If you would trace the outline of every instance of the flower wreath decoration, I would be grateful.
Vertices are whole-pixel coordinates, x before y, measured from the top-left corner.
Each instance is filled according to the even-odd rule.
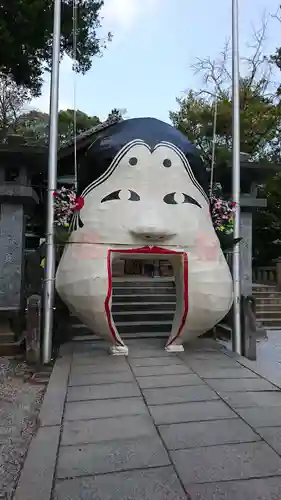
[[[240,238],[235,240],[233,235],[234,229],[234,216],[236,208],[236,204],[237,203],[225,200],[219,197],[213,196],[210,199],[210,211],[213,224],[215,230],[221,245],[223,251],[231,250],[230,249],[242,239]]]
[[[54,200],[54,209],[55,217],[54,222],[56,227],[61,228],[69,228],[73,214],[83,208],[84,204],[84,200],[82,196],[77,196],[74,190],[63,187],[53,192]]]
[[[234,229],[233,222],[236,204],[233,202],[227,201],[217,197],[211,197],[210,201],[211,213],[214,228],[217,233],[232,234]]]

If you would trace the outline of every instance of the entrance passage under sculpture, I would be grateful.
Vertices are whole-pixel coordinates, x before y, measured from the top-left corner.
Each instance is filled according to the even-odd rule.
[[[80,162],[78,181],[79,195],[84,198],[84,204],[79,213],[74,216],[72,233],[59,265],[56,278],[56,286],[59,294],[72,311],[94,332],[112,342],[112,353],[126,354],[128,349],[114,321],[112,313],[112,293],[114,274],[125,275],[129,261],[145,262],[138,272],[129,272],[132,276],[139,274],[161,277],[161,262],[169,263],[164,272],[173,273],[176,291],[176,306],[170,332],[167,336],[166,350],[178,351],[183,349],[183,344],[209,330],[225,316],[232,304],[232,279],[212,223],[207,192],[207,177],[204,165],[197,148],[182,134],[171,126],[153,118],[138,118],[113,124],[100,131]]]

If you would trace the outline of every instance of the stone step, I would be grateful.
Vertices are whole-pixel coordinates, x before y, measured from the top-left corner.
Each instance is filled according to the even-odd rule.
[[[276,309],[280,309],[281,311],[281,301],[280,303],[276,302],[276,303],[270,301],[266,302],[258,301],[256,303],[256,307],[257,311],[260,310],[265,310],[269,309],[271,310],[275,308]]]
[[[159,325],[164,325],[165,327],[168,325],[172,325],[172,319],[170,320],[157,321],[152,320],[134,321],[119,321],[121,320],[115,321],[114,319],[114,322],[117,328],[125,326],[130,326],[134,327],[139,325],[142,326],[142,324],[145,328],[147,325],[153,325],[151,326],[156,327]],[[90,332],[90,330],[88,326],[82,323],[78,323],[73,325],[72,325],[71,329],[77,334],[86,331]],[[96,335],[93,333],[92,331],[92,335]]]
[[[148,312],[156,311],[160,312],[163,311],[167,312],[172,311],[173,313],[176,309],[176,302],[131,302],[127,303],[119,302],[112,302],[112,312],[121,312],[126,311],[130,312],[139,311],[137,312],[143,311]]]
[[[117,294],[112,296],[112,304],[115,304],[115,302],[129,303],[136,302],[143,303],[141,302],[149,303],[153,302],[154,303],[171,302],[175,303],[176,299],[176,298],[175,294],[171,295],[170,293],[168,294],[162,294],[156,293],[158,294],[144,295],[137,294],[123,295]]]
[[[6,357],[12,357],[20,355],[24,353],[24,349],[23,344],[19,341],[15,342],[10,342],[0,343],[0,356]]]
[[[164,334],[170,333],[172,326],[172,322],[168,321],[160,322],[132,322],[127,322],[123,323],[115,324],[118,331],[121,336],[126,333],[140,336],[145,333],[151,333],[151,334],[156,332]]]
[[[88,334],[94,336],[96,336],[96,334],[89,329],[89,327],[81,323],[76,323],[78,324],[73,325],[70,331],[72,335],[79,336],[83,336]]]
[[[112,281],[113,287],[129,287],[127,288],[134,287],[157,287],[155,288],[159,287],[166,286],[164,287],[174,288],[175,284],[174,280],[169,281],[161,279],[158,280],[155,278],[151,279],[147,279],[139,281],[132,280],[128,281],[124,280],[119,280],[113,279]]]
[[[157,319],[148,320],[146,321],[145,319],[141,321],[119,321],[115,321],[115,325],[119,327],[120,326],[124,326],[129,325],[133,326],[144,325],[142,326],[151,325],[159,325],[160,323]],[[161,325],[170,325],[172,324],[172,320],[165,320],[161,321]]]
[[[281,301],[281,292],[267,292],[269,293],[263,292],[256,292],[253,294],[254,298],[258,300],[263,299],[267,300],[272,298],[273,299],[280,299]]]
[[[252,284],[252,289],[255,290],[276,290],[277,288],[278,287],[274,284],[267,284],[269,285],[263,284]]]
[[[169,331],[168,333],[156,332],[141,332],[136,334],[132,333],[123,333],[122,335],[122,339],[125,340],[129,340],[139,338],[160,338],[167,339],[169,335]],[[86,334],[82,336],[77,335],[72,338],[72,341],[77,342],[75,341],[81,342],[86,341],[84,342],[98,341],[100,342],[104,340],[102,337],[99,337],[90,333]]]
[[[277,285],[275,284],[252,284],[252,288],[255,290],[256,289],[276,289],[277,287]]]
[[[266,310],[262,310],[260,311],[256,311],[256,318],[259,319],[260,317],[268,319],[270,318],[274,319],[280,317],[281,317],[281,310],[269,310],[271,311]]]
[[[12,343],[16,342],[16,334],[12,332],[9,332],[5,333],[1,333],[0,336],[0,344]]]
[[[132,312],[122,311],[113,313],[113,318],[116,325],[123,324],[128,322],[139,323],[148,322],[152,321],[156,323],[156,322],[163,323],[163,321],[168,321],[172,322],[174,317],[174,312],[152,311],[151,312],[145,311],[136,311]]]
[[[270,318],[261,317],[257,318],[258,322],[263,324],[264,327],[275,327],[279,329],[280,328],[281,330],[281,315],[280,317],[272,319]]]
[[[273,306],[280,307],[281,305],[281,298],[274,298],[270,297],[272,298],[261,298],[263,299],[258,298],[258,300],[256,297],[256,306],[263,307],[267,308],[269,306]]]
[[[119,287],[114,286],[112,290],[113,296],[116,295],[134,295],[136,294],[146,296],[144,295],[164,294],[172,294],[176,295],[176,289],[174,288],[162,286],[160,287],[127,287]]]

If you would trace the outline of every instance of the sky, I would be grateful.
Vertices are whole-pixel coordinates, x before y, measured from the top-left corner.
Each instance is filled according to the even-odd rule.
[[[76,107],[89,115],[97,115],[103,120],[113,108],[127,109],[127,117],[151,116],[165,121],[169,121],[169,112],[177,109],[176,98],[183,95],[189,87],[198,91],[202,86],[201,77],[194,74],[192,67],[198,58],[206,58],[217,59],[227,39],[231,38],[231,0],[106,0],[102,13],[103,18],[100,36],[109,31],[113,33],[113,39],[102,56],[94,58],[92,68],[85,76],[80,75],[74,76],[70,60],[65,58],[61,64],[60,79],[60,109],[74,108],[74,86],[76,90]],[[240,55],[249,54],[253,30],[260,27],[264,15],[268,21],[267,37],[264,47],[265,53],[270,54],[274,52],[276,47],[281,45],[281,25],[272,16],[277,10],[280,0],[240,0]],[[48,112],[49,106],[49,78],[46,76],[41,97],[32,102],[32,107]],[[276,74],[276,78],[281,80],[281,72]]]

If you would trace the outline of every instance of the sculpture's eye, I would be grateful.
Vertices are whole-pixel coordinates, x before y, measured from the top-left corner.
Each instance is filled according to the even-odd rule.
[[[130,201],[138,201],[140,200],[140,196],[135,192],[131,190],[129,190],[130,196],[128,199]]]
[[[102,203],[115,200],[119,200],[138,201],[140,200],[140,196],[135,192],[131,190],[119,190],[113,192],[106,196],[101,200],[101,204]]]
[[[174,192],[166,195],[163,199],[163,201],[167,204],[174,204],[187,203],[195,205],[199,207],[200,208],[202,208],[200,204],[193,198],[191,196],[187,195],[184,193],[178,193]]]

